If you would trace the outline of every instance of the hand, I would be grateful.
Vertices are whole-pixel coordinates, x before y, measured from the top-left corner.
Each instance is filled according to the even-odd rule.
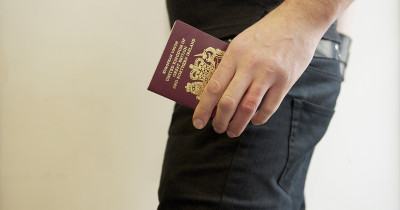
[[[318,42],[330,23],[318,28],[314,22],[310,20],[309,16],[298,11],[294,11],[292,6],[284,3],[258,22],[241,33],[232,41],[218,67],[208,83],[195,110],[193,117],[193,125],[200,130],[208,121],[213,110],[217,106],[216,115],[212,122],[215,132],[222,133],[226,131],[229,137],[236,137],[241,134],[250,120],[256,125],[264,124],[278,108],[283,99],[293,85],[304,71],[310,62]],[[265,94],[265,99],[259,110],[256,110]]]

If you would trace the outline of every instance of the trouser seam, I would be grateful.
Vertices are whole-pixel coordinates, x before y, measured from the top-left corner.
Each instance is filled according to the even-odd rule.
[[[240,141],[238,140],[237,144],[235,148],[234,154],[232,156],[231,163],[230,161],[229,171],[226,177],[223,188],[220,198],[220,201],[218,209],[220,210],[222,207],[222,206],[224,195],[226,191],[226,187],[229,179],[232,173],[232,166],[237,153],[237,149],[238,151]]]

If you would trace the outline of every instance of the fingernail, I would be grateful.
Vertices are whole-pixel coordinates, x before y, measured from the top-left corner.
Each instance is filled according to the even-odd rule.
[[[237,133],[236,135],[235,133],[231,131],[227,131],[227,135],[231,138],[233,138],[237,137]]]
[[[217,133],[221,134],[225,131],[217,129],[216,129],[214,126],[214,131]]]
[[[259,122],[256,118],[257,117],[254,117],[251,119],[251,123],[254,125],[260,125],[263,124]]]
[[[204,125],[203,121],[199,119],[195,119],[193,123],[194,127],[198,129],[202,129]]]
[[[255,122],[255,120],[251,120],[251,123],[254,125],[260,125],[260,123],[259,122]]]

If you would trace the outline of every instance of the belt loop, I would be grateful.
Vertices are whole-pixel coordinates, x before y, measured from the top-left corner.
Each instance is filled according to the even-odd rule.
[[[339,48],[339,52],[340,58],[339,56],[340,65],[340,69],[342,76],[342,82],[344,79],[345,69],[346,69],[349,57],[349,53],[352,40],[351,39],[351,38],[343,34],[339,34],[341,41]]]

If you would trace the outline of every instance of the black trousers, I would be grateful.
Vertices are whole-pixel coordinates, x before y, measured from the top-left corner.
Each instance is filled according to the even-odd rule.
[[[305,208],[304,197],[304,184],[311,157],[315,146],[325,133],[332,116],[342,80],[337,60],[325,58],[314,58],[306,70],[284,99],[278,110],[265,125],[256,126],[249,124],[240,137],[231,140],[226,134],[218,134],[214,132],[210,121],[203,130],[196,130],[192,124],[192,110],[177,104],[174,108],[164,160],[159,190],[159,204],[158,209],[189,210],[204,209],[269,209],[296,210]]]

